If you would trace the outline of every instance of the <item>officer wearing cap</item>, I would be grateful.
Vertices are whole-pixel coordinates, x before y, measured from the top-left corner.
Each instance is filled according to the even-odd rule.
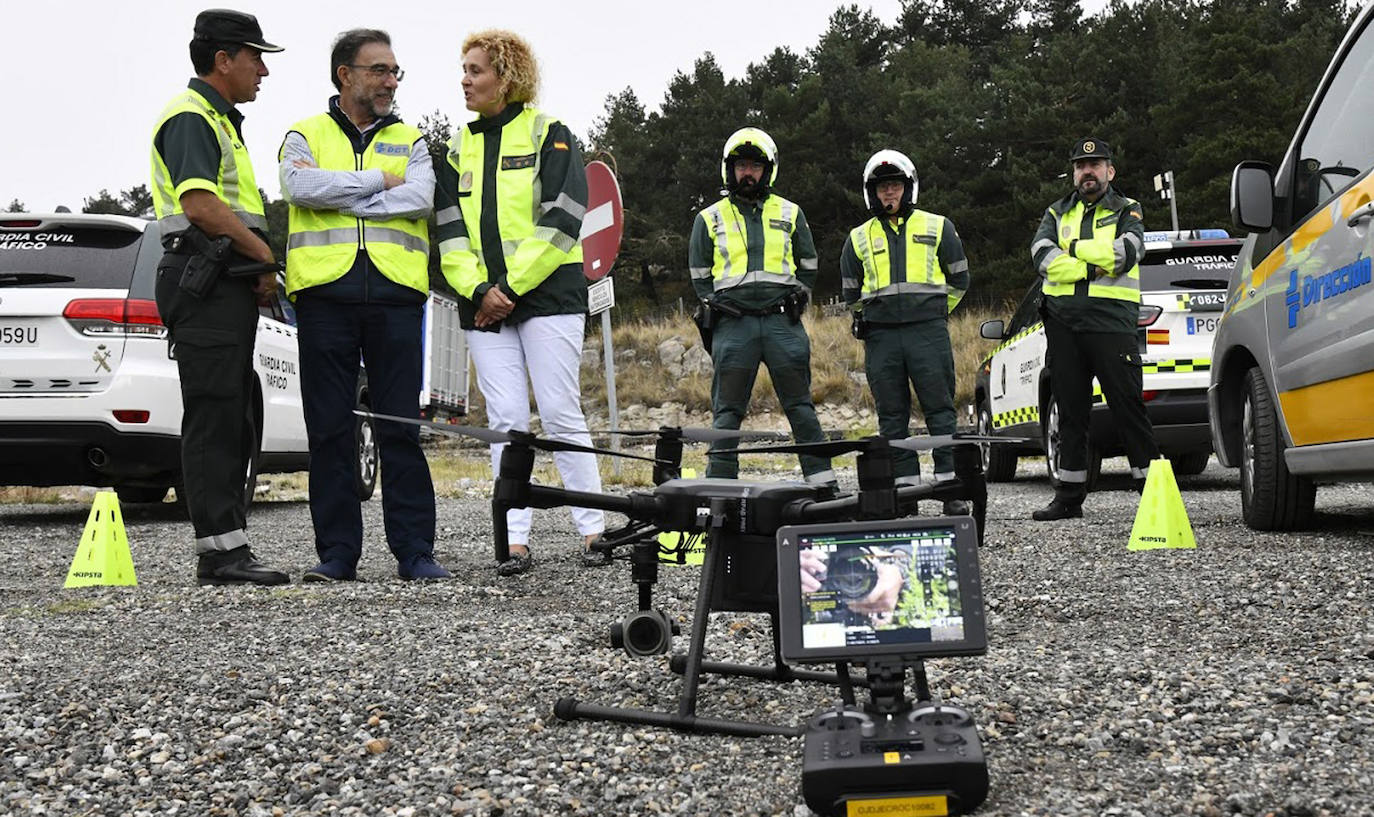
[[[818,274],[818,259],[811,233],[800,207],[771,191],[779,171],[775,142],[760,128],[745,127],[731,135],[723,148],[722,175],[726,196],[697,214],[689,242],[689,266],[694,290],[706,308],[702,321],[711,328],[709,351],[713,361],[712,404],[715,429],[739,429],[745,416],[760,362],[767,366],[779,401],[798,443],[821,442],[824,438],[811,397],[810,341],[800,319]],[[803,453],[799,457],[806,482],[834,488],[837,479],[828,459]],[[712,453],[708,464],[707,477],[735,478],[738,473],[738,456]],[[713,449],[734,447],[733,443],[717,443]]]
[[[267,228],[263,205],[242,134],[242,115],[234,105],[255,100],[261,79],[269,74],[261,54],[284,50],[266,41],[255,16],[216,8],[198,14],[189,51],[196,77],[164,108],[155,125],[152,146],[152,198],[166,252],[157,268],[156,299],[178,367],[183,405],[181,433],[183,492],[194,529],[198,584],[286,584],[288,576],[259,562],[250,549],[246,526],[245,475],[258,447],[252,396],[255,377],[252,364],[259,305],[276,289],[274,257],[266,242]],[[229,275],[236,268],[256,269],[255,274]]]
[[[1078,139],[1070,154],[1074,190],[1048,207],[1031,244],[1032,261],[1043,280],[1041,312],[1044,321],[1051,389],[1058,407],[1060,439],[1059,480],[1051,503],[1031,515],[1039,521],[1081,517],[1088,473],[1087,450],[1094,376],[1097,378],[1125,447],[1137,488],[1142,487],[1150,461],[1159,456],[1142,398],[1142,361],[1137,346],[1136,331],[1140,300],[1139,261],[1144,249],[1141,204],[1118,193],[1111,185],[1116,173],[1110,146],[1099,138]]]
[[[841,255],[842,296],[854,312],[854,335],[864,341],[866,374],[877,408],[880,434],[890,439],[908,438],[911,415],[911,389],[914,389],[930,434],[952,434],[956,429],[954,362],[946,317],[958,305],[969,285],[968,261],[953,222],[942,216],[915,208],[920,186],[914,161],[896,150],[886,149],[873,154],[865,168],[862,182],[864,199],[873,217],[850,232]],[[894,471],[898,484],[919,484],[919,460],[914,451],[894,450]],[[934,450],[935,480],[953,479],[953,455],[947,447]],[[964,500],[945,500],[943,509],[948,516],[970,512]]]

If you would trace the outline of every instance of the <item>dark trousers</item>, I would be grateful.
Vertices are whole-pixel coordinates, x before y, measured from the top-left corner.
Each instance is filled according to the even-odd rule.
[[[356,567],[362,552],[361,504],[354,482],[356,403],[360,358],[365,361],[371,407],[375,412],[406,417],[419,417],[418,401],[422,375],[422,305],[338,302],[315,296],[307,290],[297,295],[296,308],[301,366],[301,390],[310,451],[309,493],[316,548],[320,560]],[[432,554],[435,531],[435,501],[433,485],[416,426],[380,420],[375,423],[380,454],[384,527],[388,545],[401,565],[422,554]]]
[[[912,406],[910,390],[914,390],[930,433],[940,435],[955,433],[957,419],[954,404],[955,382],[954,364],[947,324],[943,318],[896,325],[870,325],[865,342],[865,371],[877,408],[880,435],[890,439],[908,438]],[[919,475],[919,460],[916,452],[894,448],[894,474],[899,478]],[[950,448],[940,448],[933,452],[935,473],[953,476],[953,457]]]
[[[714,330],[711,355],[714,369],[712,387],[713,427],[721,429],[739,429],[746,414],[760,363],[767,366],[779,402],[790,424],[796,442],[816,442],[824,439],[811,397],[810,346],[804,327],[781,313],[761,316],[723,317]],[[738,475],[738,455],[712,454],[709,458],[707,477],[734,478]],[[798,455],[804,475],[823,481],[833,480],[828,459],[811,455]],[[738,447],[738,440],[714,444],[713,449]]]
[[[1142,477],[1159,453],[1142,398],[1142,363],[1134,333],[1083,333],[1049,315],[1044,320],[1051,388],[1058,405],[1060,420],[1060,468],[1064,494],[1081,498],[1085,491],[1087,476],[1087,445],[1092,403],[1092,381],[1096,376],[1112,414],[1113,422],[1123,441],[1133,472]]]
[[[258,447],[253,397],[255,376],[252,365],[258,314],[251,278],[221,278],[204,298],[192,297],[177,287],[188,256],[167,254],[160,265],[155,291],[159,312],[167,326],[178,368],[183,407],[181,433],[183,493],[195,533],[197,553],[232,549],[248,543],[246,533],[245,481],[249,461]]]

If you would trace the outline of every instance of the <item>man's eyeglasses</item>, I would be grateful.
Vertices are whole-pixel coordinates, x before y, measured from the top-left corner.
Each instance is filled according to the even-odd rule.
[[[403,80],[405,72],[399,67],[390,67],[384,64],[375,64],[368,66],[353,64],[349,64],[349,68],[361,69],[366,71],[374,77],[379,79],[390,73],[398,82]]]

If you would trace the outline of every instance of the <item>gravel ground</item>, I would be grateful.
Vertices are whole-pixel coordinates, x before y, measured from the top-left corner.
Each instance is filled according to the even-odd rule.
[[[566,511],[536,511],[536,571],[500,581],[491,568],[487,504],[477,496],[440,502],[437,553],[457,579],[427,586],[402,583],[381,540],[380,501],[365,504],[369,538],[359,584],[265,589],[194,587],[187,525],[170,506],[124,509],[140,586],[62,590],[89,506],[0,506],[0,811],[16,814],[809,814],[800,798],[800,740],[693,735],[553,717],[558,696],[671,710],[680,684],[661,658],[634,660],[605,645],[606,626],[635,606],[627,568],[582,569]],[[991,790],[983,815],[1374,815],[1374,633],[1368,612],[1374,568],[1374,494],[1369,485],[1329,486],[1318,491],[1319,528],[1300,535],[1256,534],[1240,525],[1236,472],[1217,467],[1181,482],[1199,546],[1195,551],[1126,551],[1136,501],[1119,460],[1109,464],[1105,490],[1089,497],[1088,519],[1037,525],[1026,517],[1050,495],[1041,465],[1023,464],[1024,477],[994,488],[982,566],[990,614],[987,656],[930,662],[932,689],[974,712],[989,760]],[[793,724],[835,696],[825,686],[712,678],[701,689],[702,713]],[[314,563],[306,503],[268,500],[255,506],[250,525],[259,556],[298,575]],[[707,647],[712,658],[761,662],[771,645],[765,617],[716,614]],[[695,568],[665,568],[657,602],[686,620],[692,609]]]

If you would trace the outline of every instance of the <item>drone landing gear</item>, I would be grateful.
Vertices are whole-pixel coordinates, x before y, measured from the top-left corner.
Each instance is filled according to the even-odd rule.
[[[683,664],[683,684],[676,713],[591,704],[569,697],[560,698],[555,705],[555,714],[564,720],[587,719],[668,727],[682,731],[747,736],[780,735],[795,737],[803,734],[801,725],[779,725],[732,719],[699,716],[696,711],[706,629],[711,609],[715,582],[722,568],[723,550],[720,539],[725,516],[725,500],[714,498],[711,502],[711,523],[691,631],[689,648]],[[641,584],[641,609],[645,603],[644,592],[648,586]]]

